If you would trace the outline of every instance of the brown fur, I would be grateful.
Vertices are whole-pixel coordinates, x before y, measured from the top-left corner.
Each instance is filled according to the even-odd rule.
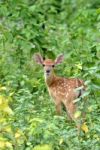
[[[75,78],[70,78],[60,77],[55,75],[54,70],[52,66],[56,65],[61,63],[63,59],[63,55],[58,56],[55,61],[54,61],[50,59],[43,60],[41,55],[37,54],[35,59],[37,60],[35,61],[39,63],[37,64],[42,64],[44,67],[45,81],[50,95],[54,100],[54,102],[56,106],[56,110],[58,114],[61,114],[61,104],[63,103],[65,107],[69,117],[76,122],[75,113],[77,111],[77,107],[76,103],[73,102],[74,100],[78,98],[82,95],[83,91],[85,91],[85,86],[83,81],[79,79]],[[76,89],[80,87],[81,87],[83,88],[81,90],[80,88],[78,92]],[[47,72],[49,69],[50,73],[48,76]],[[80,124],[76,125],[79,126],[79,125]]]
[[[66,108],[66,110],[67,110],[70,117],[71,118],[74,120],[74,114],[76,110],[76,105],[77,104],[73,103],[73,99],[74,101],[77,97],[78,99],[79,94],[76,94],[78,93],[74,90],[77,88],[83,86],[83,81],[79,79],[69,78],[71,79],[66,78],[62,78],[60,77],[54,76],[51,81],[52,82],[48,82],[48,80],[46,80],[47,85],[50,96],[53,98],[56,106],[57,113],[60,114],[61,114],[61,104],[63,103]],[[84,90],[84,87],[83,88]]]

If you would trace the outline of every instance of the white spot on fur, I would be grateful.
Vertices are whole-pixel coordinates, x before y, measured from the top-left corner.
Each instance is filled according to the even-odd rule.
[[[67,98],[68,97],[68,93],[67,92],[65,97]]]

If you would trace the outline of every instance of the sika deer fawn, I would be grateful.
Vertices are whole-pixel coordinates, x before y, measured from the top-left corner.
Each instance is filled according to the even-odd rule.
[[[54,67],[59,64],[62,63],[64,57],[62,56],[64,55],[59,55],[54,61],[50,59],[43,60],[42,56],[39,54],[35,54],[35,61],[39,64],[41,64],[44,68],[45,81],[50,95],[54,100],[54,102],[56,106],[56,110],[58,114],[61,114],[61,104],[63,103],[65,107],[69,117],[76,122],[78,128],[80,128],[80,124],[78,124],[76,119],[75,116],[75,112],[77,111],[77,107],[76,103],[72,102],[76,99],[80,97],[85,90],[85,86],[83,81],[79,79],[75,78],[70,78],[60,77],[56,75],[55,75],[54,71]],[[78,88],[81,90],[76,90],[74,89]],[[84,88],[79,88],[79,87],[83,87]]]

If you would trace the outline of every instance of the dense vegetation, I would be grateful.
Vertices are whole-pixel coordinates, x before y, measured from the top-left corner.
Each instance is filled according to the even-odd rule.
[[[0,0],[0,150],[90,150],[100,150],[100,106],[99,93],[100,89],[99,85],[100,77],[99,70],[100,62],[99,64],[100,50],[100,0]],[[48,57],[54,59],[58,54],[63,53],[65,58],[64,63],[56,67],[56,71],[58,75],[69,77],[78,77],[84,80],[88,87],[86,94],[88,98],[84,109],[86,109],[87,119],[83,127],[85,132],[81,132],[80,136],[77,135],[77,131],[74,122],[69,122],[66,117],[66,113],[64,110],[62,116],[56,116],[55,107],[49,96],[44,82],[43,73],[43,69],[34,62],[33,57],[35,52],[40,52],[44,57]]]

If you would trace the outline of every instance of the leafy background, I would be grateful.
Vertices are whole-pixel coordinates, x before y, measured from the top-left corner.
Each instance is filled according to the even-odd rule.
[[[100,0],[26,0],[0,0],[0,149],[3,150],[71,150],[100,150],[100,102],[99,98],[100,90],[99,84],[100,80],[99,68],[100,64],[99,58],[100,58]],[[69,77],[78,77],[84,79],[88,88],[87,96],[88,94],[87,104],[87,108],[85,107],[87,114],[87,119],[85,129],[85,134],[83,131],[80,136],[77,135],[77,131],[74,123],[67,120],[66,114],[63,110],[63,115],[59,117],[55,115],[55,107],[48,94],[44,81],[43,74],[43,70],[40,66],[36,65],[33,59],[33,54],[39,51],[44,57],[48,57],[54,59],[58,54],[63,53],[65,58],[64,62],[55,69],[58,75]]]

